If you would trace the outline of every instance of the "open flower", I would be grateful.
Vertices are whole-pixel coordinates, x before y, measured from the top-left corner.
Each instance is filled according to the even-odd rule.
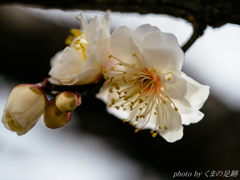
[[[89,24],[86,22],[81,13],[77,14],[77,19],[81,22],[82,30],[75,29],[71,29],[72,36],[68,37],[65,42],[68,46],[64,50],[57,53],[51,60],[51,64],[52,68],[49,73],[52,78],[49,79],[51,83],[55,84],[70,85],[79,85],[97,82],[101,76],[101,74],[103,63],[103,48],[102,44],[105,39],[110,35],[109,24],[109,16],[110,12],[108,10],[100,20],[96,15]]]
[[[43,113],[46,106],[46,97],[44,92],[43,91],[41,86],[37,84],[32,85],[28,84],[21,84],[19,85],[14,87],[8,98],[5,108],[3,113],[2,122],[6,128],[17,133],[18,135],[22,135],[28,132],[36,123]]]
[[[162,32],[156,27],[147,24],[139,27],[134,31],[126,27],[121,27],[114,31],[110,39],[110,46],[113,54],[109,55],[110,60],[116,63],[108,69],[103,69],[104,77],[107,80],[97,97],[103,100],[107,105],[107,109],[109,113],[113,114],[137,128],[135,132],[146,128],[150,129],[153,137],[159,134],[169,142],[173,142],[182,138],[183,134],[183,129],[182,124],[187,125],[191,123],[195,123],[202,119],[204,115],[199,110],[209,95],[209,87],[200,84],[180,71],[184,61],[184,54],[178,44],[176,37],[172,34]]]

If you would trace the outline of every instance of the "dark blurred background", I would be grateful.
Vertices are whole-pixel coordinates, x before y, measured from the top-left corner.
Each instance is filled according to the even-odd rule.
[[[44,179],[82,179],[143,180],[172,179],[174,172],[202,172],[201,178],[206,178],[204,172],[211,171],[240,170],[240,114],[238,110],[240,106],[239,91],[239,73],[234,68],[229,70],[225,63],[232,67],[239,67],[240,54],[234,48],[239,47],[240,36],[229,37],[226,42],[219,40],[232,33],[240,34],[240,28],[236,25],[227,25],[216,30],[208,28],[205,35],[194,44],[186,54],[186,66],[182,69],[197,80],[211,87],[211,95],[201,110],[206,116],[199,123],[184,127],[184,135],[182,139],[174,143],[168,143],[160,137],[152,138],[149,131],[141,131],[135,135],[133,128],[106,112],[106,105],[95,97],[96,92],[90,92],[82,98],[82,105],[76,110],[70,123],[61,129],[55,130],[50,130],[44,127],[43,123],[39,123],[28,133],[21,137],[9,132],[1,126],[0,139],[0,179],[7,180]],[[21,83],[35,83],[40,82],[47,76],[50,69],[50,59],[59,51],[65,48],[64,40],[69,34],[69,28],[78,28],[80,23],[74,18],[78,11],[42,10],[16,6],[0,6],[0,58],[1,62],[0,69],[0,107],[2,112],[8,95],[14,85]],[[112,13],[111,31],[121,25],[127,25],[134,29],[139,25],[147,22],[159,26],[162,31],[169,31],[176,34],[181,45],[191,33],[191,25],[180,19],[161,15],[145,15]],[[102,14],[102,12],[86,11],[85,16],[89,20],[96,14]],[[217,39],[211,39],[215,33]],[[226,76],[226,84],[224,79],[220,75]],[[195,179],[193,175],[187,179]],[[226,51],[221,53],[221,48]]]

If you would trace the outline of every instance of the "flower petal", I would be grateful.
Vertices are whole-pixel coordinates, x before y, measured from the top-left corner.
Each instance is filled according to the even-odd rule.
[[[170,104],[169,106],[168,103],[165,107],[166,112],[168,120],[167,126],[167,130],[166,130],[163,128],[159,130],[160,135],[167,141],[170,142],[174,142],[182,138],[183,134],[183,130],[181,117],[179,113],[172,108]]]
[[[114,56],[121,60],[130,64],[134,64],[136,62],[136,58],[132,56],[133,54],[134,52],[145,66],[146,63],[144,58],[143,58],[141,53],[139,47],[138,47],[141,41],[137,35],[130,29],[125,26],[122,26],[113,32],[110,41],[110,46],[112,50]],[[140,42],[138,44],[134,43],[136,42]]]
[[[187,81],[176,73],[173,73],[173,76],[171,80],[170,81],[166,80],[164,80],[164,77],[162,76],[161,80],[165,81],[164,83],[164,84],[166,88],[166,92],[168,92],[171,98],[182,100],[185,96],[187,92]]]
[[[190,105],[196,109],[200,109],[203,105],[208,97],[210,92],[210,87],[205,85],[203,85],[199,83],[185,74],[186,73],[182,73],[181,77],[182,76],[188,83],[187,84],[187,91],[186,98]]]
[[[139,35],[139,36],[142,40],[144,45],[144,47],[146,47],[150,48],[155,46],[159,44],[162,40],[161,36],[162,32],[160,31],[158,27],[154,26],[152,26],[149,24],[145,24],[140,26],[134,31]]]
[[[186,99],[179,101],[181,100],[177,100],[173,99],[174,102],[178,109],[178,111],[180,114],[182,118],[182,124],[184,125],[188,125],[192,123],[196,123],[200,121],[204,116],[204,114],[199,111],[191,106],[187,100]]]

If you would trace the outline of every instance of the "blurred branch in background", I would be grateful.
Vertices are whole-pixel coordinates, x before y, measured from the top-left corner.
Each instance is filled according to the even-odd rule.
[[[112,11],[129,12],[137,12],[141,14],[153,13],[158,14],[164,14],[185,19],[192,24],[194,32],[190,38],[183,47],[183,51],[186,52],[189,47],[202,35],[207,26],[219,27],[227,23],[232,23],[240,25],[240,16],[239,12],[240,8],[240,1],[232,0],[219,0],[215,1],[203,0],[180,0],[176,1],[172,0],[162,0],[158,1],[154,0],[71,0],[67,2],[63,0],[45,1],[37,0],[33,1],[27,0],[3,0],[0,4],[9,4],[18,3],[31,6],[39,6],[43,8],[58,8],[66,10],[67,9],[95,10],[104,10],[111,9]]]

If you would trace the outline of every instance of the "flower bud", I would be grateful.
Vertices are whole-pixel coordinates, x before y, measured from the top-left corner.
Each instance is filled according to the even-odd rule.
[[[69,91],[64,91],[66,92],[59,93],[56,98],[56,105],[57,107],[60,111],[65,113],[70,112],[74,110],[75,110],[75,108],[81,104],[81,98],[74,93]]]
[[[21,84],[19,85],[14,87],[8,98],[5,108],[3,113],[2,120],[1,120],[5,127],[10,130],[17,133],[18,135],[22,135],[28,132],[36,123],[40,117],[43,113],[46,105],[46,97],[40,84]]]
[[[47,107],[44,113],[44,122],[46,126],[47,127],[53,129],[58,128],[63,126],[70,121],[71,116],[71,112],[67,113],[62,113],[64,112],[59,111],[55,104],[55,99],[52,100],[47,103]]]

